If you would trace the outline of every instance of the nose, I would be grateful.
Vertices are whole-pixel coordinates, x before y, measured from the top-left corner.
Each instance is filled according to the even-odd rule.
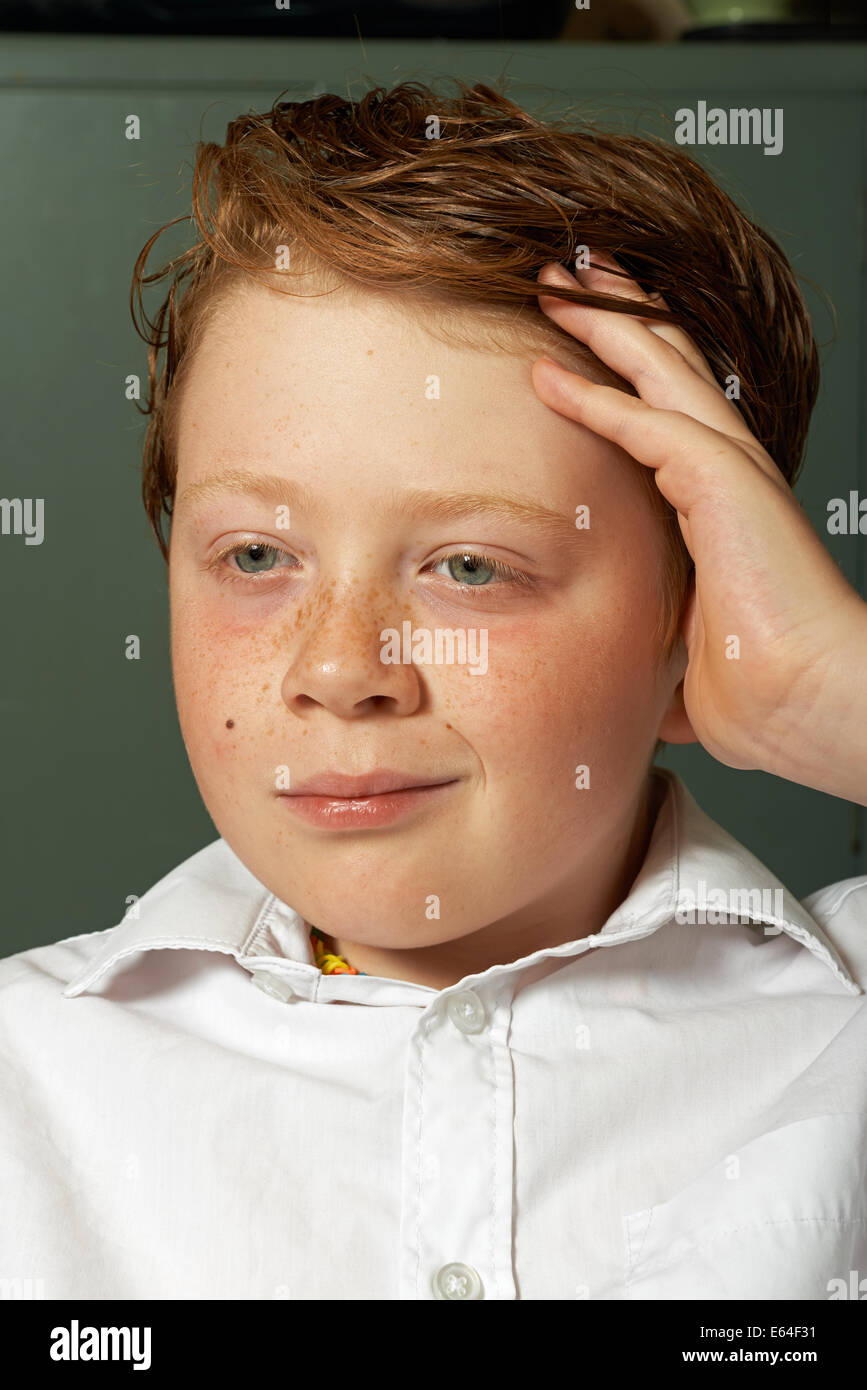
[[[374,713],[409,715],[418,710],[424,694],[418,668],[410,663],[382,662],[383,630],[401,626],[395,617],[396,607],[386,601],[381,591],[373,591],[362,597],[350,581],[345,584],[323,587],[308,609],[299,613],[296,627],[290,639],[289,663],[282,685],[283,702],[299,717],[306,717],[319,706],[344,719],[362,718]]]

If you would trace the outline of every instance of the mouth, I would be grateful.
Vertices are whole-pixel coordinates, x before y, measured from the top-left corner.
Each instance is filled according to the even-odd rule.
[[[311,795],[358,799],[396,791],[445,784],[456,779],[446,776],[430,777],[420,773],[402,772],[390,769],[375,769],[365,774],[351,775],[335,772],[327,772],[302,781],[284,794],[291,795]]]
[[[322,829],[359,829],[384,827],[411,813],[431,806],[448,795],[450,789],[458,784],[459,778],[432,778],[419,774],[398,772],[385,769],[355,776],[338,773],[328,773],[302,781],[298,786],[280,794],[279,799],[292,814]]]

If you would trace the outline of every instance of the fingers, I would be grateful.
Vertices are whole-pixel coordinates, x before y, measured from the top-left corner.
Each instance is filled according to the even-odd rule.
[[[671,330],[679,336],[677,345],[640,317],[566,302],[540,294],[540,308],[566,331],[587,344],[598,358],[635,386],[643,401],[657,408],[685,413],[743,443],[754,440],[741,415],[716,382],[707,363],[682,330]],[[538,278],[544,283],[577,283],[562,267],[546,266]],[[598,271],[592,288],[606,293],[610,292],[611,273]],[[618,288],[621,296],[650,301],[631,280],[629,294],[625,295],[626,281]],[[604,287],[599,277],[606,277]]]
[[[722,482],[724,476],[757,467],[786,492],[791,491],[781,473],[751,435],[748,448],[737,444],[691,413],[661,408],[614,388],[595,384],[547,358],[540,358],[532,368],[533,385],[544,403],[625,450],[635,460],[659,470],[665,465],[665,477],[657,477],[661,493],[685,516],[700,498]]]
[[[668,305],[662,295],[658,294],[651,297],[645,294],[633,279],[627,276],[607,252],[598,251],[591,254],[591,267],[577,269],[575,275],[580,284],[590,290],[651,303],[656,307],[668,309]],[[706,359],[682,328],[650,318],[640,320],[652,332],[678,349],[694,369],[712,384],[718,384]]]
[[[603,251],[592,251],[590,255],[591,263],[589,267],[576,267],[574,275],[582,285],[599,292],[637,300],[665,309],[669,307],[661,295],[648,296],[628,274],[620,267],[612,256]],[[554,263],[550,264],[559,271],[566,268]],[[550,268],[545,266],[542,273]]]

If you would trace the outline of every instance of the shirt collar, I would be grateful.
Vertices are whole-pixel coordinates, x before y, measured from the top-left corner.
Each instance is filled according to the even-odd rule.
[[[824,963],[848,993],[863,993],[821,925],[769,868],[700,808],[680,778],[668,769],[654,768],[653,772],[668,784],[645,858],[627,896],[594,938],[595,944],[610,944],[646,935],[673,919],[688,924],[716,923],[721,919],[713,914],[728,909],[733,920],[744,920],[766,936],[785,933]]]
[[[695,905],[698,910],[697,922],[720,919],[701,916],[703,902],[709,913],[737,893],[742,917],[766,933],[784,932],[824,963],[847,992],[863,994],[820,925],[765,865],[702,811],[676,773],[655,767],[653,775],[663,780],[661,803],[645,859],[626,897],[597,934],[536,952],[518,961],[490,968],[495,972],[532,964],[549,956],[568,955],[590,946],[608,946],[647,935],[673,920],[678,912]],[[293,966],[291,973],[305,982],[304,996],[315,999],[322,976],[316,966],[305,921],[299,913],[272,894],[248,870],[223,839],[216,840],[177,866],[145,893],[117,925],[105,931],[98,950],[62,992],[71,998],[91,988],[104,973],[124,958],[152,949],[201,949],[227,953],[250,971],[274,959]],[[437,992],[418,986],[424,996]]]

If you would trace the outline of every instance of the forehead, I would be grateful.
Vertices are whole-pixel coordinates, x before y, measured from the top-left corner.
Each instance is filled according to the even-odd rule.
[[[186,486],[228,468],[251,468],[288,475],[317,490],[351,489],[370,500],[387,487],[391,496],[403,480],[408,488],[466,486],[535,494],[541,502],[574,513],[575,505],[601,499],[616,485],[622,501],[635,491],[637,466],[611,444],[545,406],[534,393],[529,367],[545,346],[535,347],[514,330],[514,316],[478,312],[471,307],[343,287],[323,292],[320,284],[301,284],[302,294],[286,294],[248,280],[229,287],[212,310],[186,370],[177,427],[178,482]]]
[[[403,285],[372,288],[337,278],[330,266],[304,258],[297,269],[285,274],[263,274],[259,279],[235,273],[225,275],[204,307],[202,330],[193,336],[196,348],[204,337],[210,347],[234,346],[254,319],[254,331],[298,336],[315,329],[318,341],[327,349],[334,346],[334,339],[359,332],[387,334],[393,342],[421,342],[426,348],[457,347],[517,358],[527,364],[544,352],[591,379],[634,394],[634,388],[594,355],[586,344],[562,330],[538,309],[527,304],[460,300],[447,292]],[[194,352],[185,356],[181,369],[184,376],[189,369]]]

